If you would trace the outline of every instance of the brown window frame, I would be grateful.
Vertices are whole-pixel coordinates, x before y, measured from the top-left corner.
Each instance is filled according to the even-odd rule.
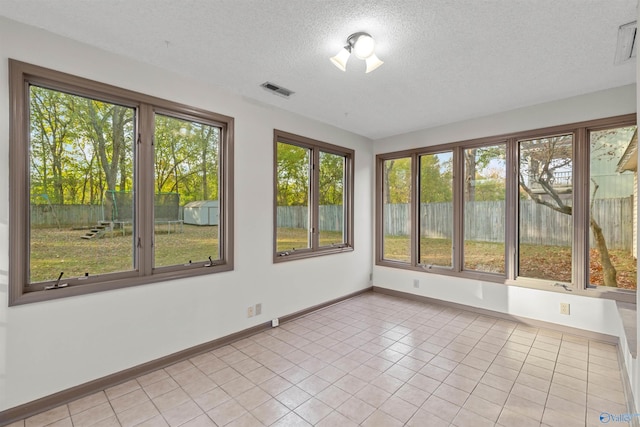
[[[618,127],[637,125],[636,113],[618,116],[519,132],[380,154],[376,155],[375,172],[376,176],[375,225],[375,265],[380,266],[478,280],[539,289],[555,292],[571,292],[577,295],[600,297],[635,303],[637,291],[617,288],[594,287],[589,284],[589,216],[588,212],[589,192],[588,188],[589,160],[589,132]],[[573,207],[573,253],[572,262],[573,278],[566,289],[544,280],[521,277],[517,275],[518,237],[518,168],[519,162],[518,141],[551,136],[569,132],[574,135],[573,169],[576,175],[574,184]],[[463,196],[464,165],[462,153],[464,149],[489,146],[506,143],[506,202],[507,209],[505,237],[505,274],[468,270],[463,269]],[[433,154],[453,149],[454,192],[453,267],[436,267],[426,268],[419,263],[418,252],[420,240],[418,222],[419,178],[417,166],[419,157],[424,154]],[[385,160],[410,157],[412,162],[411,227],[410,262],[384,259],[383,201],[384,176],[383,169]],[[588,230],[584,234],[578,230]]]
[[[354,174],[355,154],[354,150],[287,132],[274,129],[273,156],[273,173],[274,177],[273,196],[273,262],[277,263],[337,253],[349,252],[354,250],[353,222],[354,218]],[[310,150],[313,165],[309,171],[311,179],[310,190],[310,200],[309,204],[311,233],[311,247],[293,251],[277,251],[277,191],[278,185],[277,178],[277,146],[279,142],[290,144]],[[345,157],[344,212],[344,236],[345,240],[342,245],[330,246],[319,246],[319,213],[319,169],[318,165],[320,151]]]
[[[234,118],[190,106],[162,99],[16,60],[9,59],[10,116],[9,173],[10,230],[9,235],[9,306],[18,305],[177,279],[234,270],[233,220],[233,170]],[[29,252],[29,158],[29,118],[30,102],[29,87],[33,84],[50,89],[130,107],[136,109],[136,129],[138,141],[135,156],[135,177],[134,192],[139,195],[134,201],[136,238],[139,243],[133,251],[133,258],[136,262],[130,271],[63,280],[67,287],[48,290],[43,289],[56,281],[28,284]],[[220,127],[222,134],[220,141],[220,257],[212,264],[207,261],[154,269],[153,264],[153,249],[154,225],[148,218],[153,215],[154,174],[153,153],[154,116],[156,112]]]

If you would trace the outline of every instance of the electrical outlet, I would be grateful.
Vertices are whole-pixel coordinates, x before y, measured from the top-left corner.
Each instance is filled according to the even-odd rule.
[[[255,307],[251,306],[247,308],[247,317],[249,317],[249,318],[254,316],[254,308]]]
[[[256,316],[261,315],[262,311],[262,303],[257,303],[255,306],[255,314]]]
[[[279,320],[280,319],[276,318],[272,320],[272,327],[278,327],[279,325]]]
[[[420,283],[419,279],[414,279],[413,282],[413,286],[414,288],[418,288],[420,287]]]
[[[570,304],[568,303],[560,303],[560,314],[569,315],[570,315]]]

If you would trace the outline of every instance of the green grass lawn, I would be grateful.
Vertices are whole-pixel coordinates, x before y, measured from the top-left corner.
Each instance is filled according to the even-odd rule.
[[[527,245],[523,244],[520,248],[519,275],[525,277],[552,280],[563,282],[571,282],[571,248],[558,246],[536,245]],[[465,269],[489,272],[504,273],[505,269],[504,260],[504,244],[486,242],[466,241],[464,251]],[[441,239],[421,238],[420,243],[421,263],[442,266],[451,266],[452,243],[450,239]],[[636,289],[636,262],[632,255],[626,251],[618,250],[610,250],[611,259],[618,272],[618,288]],[[408,236],[384,236],[384,249],[385,259],[410,262],[410,240]],[[590,280],[592,284],[601,285],[603,281],[598,252],[592,249],[590,256]]]
[[[504,244],[485,242],[469,241],[465,243],[465,269],[504,273]],[[420,241],[420,264],[451,267],[452,263],[452,243],[450,239],[423,238]],[[386,259],[408,262],[410,261],[410,241],[408,236],[385,236],[384,247]]]
[[[117,230],[112,233],[107,232],[104,237],[89,240],[81,239],[87,230],[32,229],[31,238],[31,283],[56,279],[61,271],[65,277],[79,277],[87,272],[91,275],[132,270],[134,240],[129,229],[124,236]],[[169,235],[165,226],[158,226],[156,230],[155,251],[155,266],[165,266],[207,260],[210,255],[214,260],[218,258],[218,226],[205,226],[183,225],[183,233],[176,233],[173,227]],[[567,282],[571,282],[571,251],[568,247],[533,245],[520,245],[520,276]],[[500,273],[504,273],[504,244],[496,243],[468,241],[465,245],[465,269]],[[422,238],[420,242],[421,250],[421,263],[443,266],[451,266],[451,240]],[[618,273],[618,288],[636,289],[636,261],[628,252],[614,250],[609,253]],[[385,236],[384,243],[385,259],[410,262],[410,240],[408,236]],[[305,229],[278,228],[278,251],[307,248],[307,233]],[[597,251],[591,250],[590,278],[593,284],[602,284],[602,275]],[[324,232],[320,234],[321,247],[343,242],[342,232]]]
[[[277,230],[277,240],[276,247],[278,252],[287,251],[291,250],[295,248],[296,250],[309,248],[310,244],[308,238],[308,233],[306,229],[298,228],[289,228],[279,227]],[[344,242],[343,236],[342,232],[326,231],[321,231],[319,241],[321,246],[330,246],[333,244],[339,244]]]
[[[103,237],[88,240],[80,238],[89,230],[49,229],[33,229],[31,233],[31,282],[39,282],[57,278],[60,272],[64,272],[64,277],[75,277],[82,276],[87,272],[91,275],[132,270],[134,241],[129,227],[124,236],[121,230],[107,231]],[[166,225],[160,225],[156,227],[155,244],[155,266],[165,266],[207,260],[210,255],[214,260],[218,258],[218,226],[204,226],[184,225],[182,233],[176,231],[173,225],[168,235]]]

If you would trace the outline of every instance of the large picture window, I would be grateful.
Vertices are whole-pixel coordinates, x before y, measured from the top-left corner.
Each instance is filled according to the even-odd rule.
[[[274,217],[275,221],[274,258],[276,262],[344,251],[353,249],[353,150],[276,130],[274,134],[274,178]]]
[[[232,269],[231,180],[233,118],[223,116],[12,60],[10,64],[11,94],[10,196],[11,200],[10,304],[18,304]]]
[[[637,219],[637,132],[635,114],[593,121],[385,154],[377,155],[377,214],[376,261],[378,265],[564,291],[569,290],[586,295],[603,295],[622,300],[635,301],[635,294],[626,291],[636,289]]]

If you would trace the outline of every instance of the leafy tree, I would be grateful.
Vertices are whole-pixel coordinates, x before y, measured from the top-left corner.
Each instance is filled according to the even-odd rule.
[[[277,206],[307,206],[309,195],[309,182],[310,150],[305,148],[290,144],[278,142],[277,147]]]
[[[453,200],[452,195],[452,169],[451,156],[446,154],[429,154],[420,157],[420,203],[450,202]],[[440,157],[450,157],[442,163]]]
[[[494,169],[485,171],[482,175],[478,174],[476,178],[474,189],[474,199],[479,202],[492,201],[505,201],[505,180],[504,169]]]
[[[220,133],[218,128],[204,124],[156,114],[154,151],[155,159],[156,193],[179,193],[182,204],[197,200],[216,200],[218,196],[218,149]]]
[[[201,189],[202,199],[206,200],[210,199],[214,200],[218,200],[218,150],[220,133],[219,129],[204,125],[199,125],[197,136],[200,147],[201,159],[200,163],[201,183]]]
[[[505,199],[504,174],[505,149],[504,145],[473,148],[464,150],[464,201],[496,201]],[[499,161],[502,166],[497,166],[491,167],[492,162]]]
[[[452,180],[451,159],[441,160],[441,154],[420,156],[420,203],[448,202],[452,200]],[[383,169],[384,200],[386,204],[405,204],[410,202],[411,194],[411,158],[389,159],[384,162]]]
[[[31,174],[32,182],[31,186],[33,195],[46,194],[51,203],[58,204],[64,204],[65,187],[64,183],[67,154],[66,146],[75,136],[76,124],[74,112],[75,106],[74,100],[66,94],[32,85],[30,106],[31,112],[30,118],[31,122]]]
[[[320,151],[319,183],[320,188],[319,201],[319,205],[342,205],[344,202],[344,183],[345,161],[343,156],[328,153]]]
[[[132,172],[132,145],[133,109],[39,87],[33,86],[31,90],[30,110],[31,126],[31,187],[34,194],[47,194],[52,204],[77,203],[94,203],[101,202],[103,190],[116,188],[116,179],[120,177],[120,186],[130,188]]]
[[[105,190],[129,192],[133,190],[135,131],[135,109],[45,88],[32,86],[30,97],[30,114],[31,122],[30,137],[31,187],[33,203],[70,204],[102,204]],[[182,202],[218,198],[218,150],[220,139],[220,129],[214,126],[157,114],[154,146],[155,154],[156,192],[178,192]]]
[[[386,204],[409,203],[411,196],[411,158],[400,158],[400,159],[385,160],[383,167],[384,176],[383,180],[384,190],[384,199]]]
[[[106,180],[106,190],[116,191],[118,183],[122,192],[130,189],[132,172],[133,119],[133,109],[117,105],[90,99],[84,99],[84,109],[81,113],[83,119],[81,123],[85,131],[86,138],[93,142],[93,146]]]
[[[277,206],[304,206],[308,204],[310,180],[309,170],[311,166],[310,149],[286,143],[278,142],[277,147]],[[318,197],[320,205],[340,205],[344,204],[345,160],[344,156],[320,151],[319,156],[318,178],[319,182],[319,192]]]

